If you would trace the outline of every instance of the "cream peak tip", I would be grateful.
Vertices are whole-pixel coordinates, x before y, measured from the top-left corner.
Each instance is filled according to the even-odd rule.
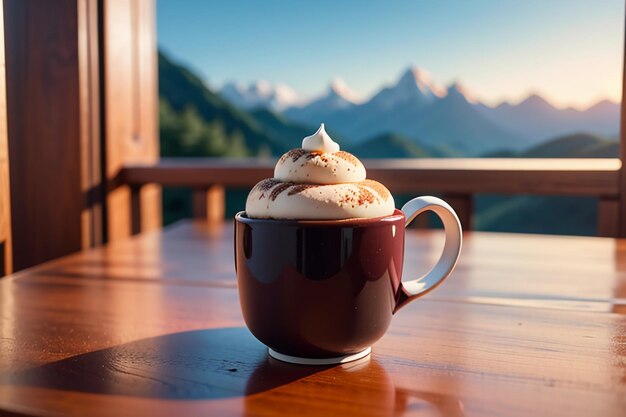
[[[302,144],[302,148],[309,151],[320,151],[326,153],[332,153],[336,152],[340,150],[339,144],[333,141],[331,137],[326,133],[324,123],[321,123],[319,129],[312,135],[304,138]]]

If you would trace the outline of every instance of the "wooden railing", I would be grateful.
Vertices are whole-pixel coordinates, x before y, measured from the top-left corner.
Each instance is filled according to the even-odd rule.
[[[382,182],[394,193],[439,193],[454,207],[466,229],[472,228],[472,196],[478,194],[595,196],[599,198],[598,223],[598,234],[604,236],[618,236],[620,213],[620,183],[621,161],[617,159],[377,159],[364,161],[369,178]],[[205,218],[213,222],[222,221],[224,216],[224,187],[251,187],[262,179],[272,177],[275,161],[252,159],[164,158],[154,165],[126,165],[120,175],[121,182],[130,186],[132,194],[133,232],[138,233],[140,229],[139,193],[144,185],[154,183],[169,187],[187,187],[193,189],[194,216]]]

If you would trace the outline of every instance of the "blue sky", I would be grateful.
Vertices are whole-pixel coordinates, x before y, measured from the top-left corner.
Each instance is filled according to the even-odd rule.
[[[303,95],[320,93],[333,77],[341,77],[356,92],[366,97],[385,84],[391,83],[411,64],[428,70],[436,82],[443,85],[459,80],[478,98],[490,104],[504,100],[518,101],[531,92],[538,92],[557,105],[584,107],[602,98],[620,100],[624,28],[624,2],[620,0],[481,1],[459,0],[435,1],[400,0],[380,1],[355,0],[333,1],[328,0],[302,1],[252,0],[247,1],[157,0],[158,41],[160,46],[174,58],[190,66],[215,88],[230,80],[246,83],[258,79],[287,84]]]

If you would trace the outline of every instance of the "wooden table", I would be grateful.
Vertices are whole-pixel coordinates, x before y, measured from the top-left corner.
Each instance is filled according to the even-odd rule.
[[[214,227],[186,221],[171,228],[68,257],[0,279],[0,414],[16,415],[153,416],[308,415],[339,416],[461,415],[516,416],[626,416],[626,240],[477,233],[467,233],[464,250],[455,274],[436,291],[398,312],[387,335],[374,346],[371,359],[334,367],[308,367],[285,364],[268,358],[265,348],[245,329],[239,310],[232,256],[232,224]],[[404,277],[413,276],[436,260],[443,238],[440,232],[410,231],[407,237],[408,251]]]

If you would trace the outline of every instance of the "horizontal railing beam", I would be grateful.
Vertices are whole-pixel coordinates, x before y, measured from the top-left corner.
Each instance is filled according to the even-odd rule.
[[[363,160],[368,172],[368,177],[382,182],[393,192],[430,192],[442,194],[513,194],[617,197],[619,193],[619,171],[622,163],[618,159],[417,159]],[[166,158],[162,158],[158,163],[151,165],[129,165],[124,168],[120,178],[123,183],[140,186],[149,183],[156,183],[164,186],[197,188],[217,184],[229,187],[250,187],[262,179],[273,176],[274,161],[254,159]]]

